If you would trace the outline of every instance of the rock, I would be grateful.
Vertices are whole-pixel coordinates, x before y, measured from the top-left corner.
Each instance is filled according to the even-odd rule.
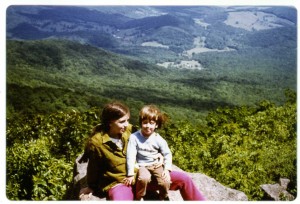
[[[221,184],[214,179],[200,173],[193,173],[185,172],[191,177],[195,184],[198,188],[205,196],[209,201],[246,201],[248,200],[247,196],[243,192],[226,187]],[[79,193],[80,189],[87,186],[86,179],[86,173],[87,163],[79,163],[81,156],[79,156],[76,160],[74,168],[74,174],[73,189],[71,190],[72,194],[71,198],[74,200],[106,200],[105,198],[101,198],[93,195],[85,195],[79,198]],[[179,191],[169,191],[169,195],[170,201],[183,201],[183,200]],[[173,164],[173,170],[180,171],[184,171],[179,168]]]
[[[190,175],[198,188],[205,196],[209,201],[247,201],[248,197],[243,192],[233,189],[226,187],[218,182],[216,180],[205,175],[200,173],[193,173],[185,172],[189,175]],[[179,192],[180,191],[171,191],[169,192],[170,196],[170,200],[178,201],[182,201],[183,200]],[[173,165],[173,170],[180,171],[184,171],[177,167],[178,166]]]
[[[69,198],[69,199],[74,200],[88,201],[99,200],[106,200],[105,198],[93,195],[94,194],[84,195],[79,198],[80,194],[79,196],[80,189],[87,187],[86,175],[86,171],[88,163],[89,162],[85,162],[79,163],[80,158],[81,160],[82,155],[80,155],[75,161],[73,172],[73,184]]]
[[[278,201],[282,200],[286,200],[291,201],[295,199],[295,197],[288,192],[287,189],[288,185],[290,181],[289,179],[281,178],[280,180],[280,184],[264,184],[260,186],[265,192],[268,198],[269,198],[272,200]]]

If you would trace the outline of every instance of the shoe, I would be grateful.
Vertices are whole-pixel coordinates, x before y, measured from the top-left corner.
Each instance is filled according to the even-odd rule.
[[[167,195],[165,198],[161,198],[158,200],[165,201],[170,201],[169,197]]]

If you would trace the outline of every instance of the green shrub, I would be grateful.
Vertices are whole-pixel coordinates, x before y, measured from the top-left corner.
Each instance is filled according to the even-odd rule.
[[[250,200],[261,200],[263,197],[263,193],[259,186],[262,184],[278,183],[279,178],[287,178],[291,180],[291,192],[296,192],[296,123],[296,107],[295,96],[289,92],[287,102],[282,106],[278,106],[268,101],[263,101],[255,107],[251,107],[219,108],[209,113],[206,119],[208,125],[204,126],[192,127],[187,121],[180,124],[172,124],[165,128],[162,133],[167,139],[173,154],[174,163],[184,170],[196,172],[199,171],[214,178],[221,183],[231,188],[237,189],[246,193]]]
[[[253,108],[245,106],[229,108],[225,107],[216,109],[208,114],[204,125],[195,125],[188,121],[177,121],[166,125],[160,132],[162,136],[166,138],[173,154],[173,161],[178,167],[190,172],[201,172],[215,179],[226,186],[245,192],[250,200],[263,200],[263,193],[259,186],[268,183],[277,183],[280,178],[284,177],[292,180],[289,189],[295,196],[297,192],[296,143],[296,93],[286,92],[287,98],[285,105],[278,106],[268,101],[263,101]],[[82,152],[85,141],[91,130],[99,121],[99,110],[92,109],[82,113],[77,111],[63,112],[47,115],[38,115],[31,117],[21,117],[7,120],[7,145],[6,152],[7,180],[6,189],[7,197],[11,200],[60,200],[67,199],[66,195],[72,180],[72,170],[75,158]]]
[[[96,109],[80,113],[75,111],[67,112],[60,112],[46,116],[41,115],[37,115],[33,117],[24,117],[14,121],[8,121],[7,132],[7,158],[6,162],[7,166],[7,187],[6,189],[7,197],[12,200],[60,200],[64,198],[68,187],[72,181],[72,171],[75,159],[83,149],[86,138],[94,125],[98,122],[98,111]]]

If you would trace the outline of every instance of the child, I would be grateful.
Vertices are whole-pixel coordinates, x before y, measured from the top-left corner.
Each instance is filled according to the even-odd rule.
[[[168,200],[168,191],[171,183],[170,178],[170,174],[172,163],[172,155],[167,143],[159,134],[155,132],[155,129],[160,128],[166,119],[165,115],[161,113],[157,107],[153,105],[147,105],[142,108],[139,114],[139,121],[141,128],[140,130],[130,135],[127,151],[127,179],[132,183],[134,175],[134,168],[136,161],[139,167],[138,174],[138,178],[136,184],[136,200],[141,200],[146,193],[147,184],[149,184],[153,175],[156,179],[159,186],[159,200]],[[162,154],[164,161],[162,166],[157,167],[158,161]]]

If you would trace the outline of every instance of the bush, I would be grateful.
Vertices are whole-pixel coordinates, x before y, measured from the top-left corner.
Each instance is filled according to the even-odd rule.
[[[22,117],[17,120],[8,120],[7,133],[7,162],[7,197],[12,200],[60,200],[64,198],[68,187],[72,181],[72,170],[75,159],[83,149],[86,138],[94,125],[98,122],[98,112],[95,108],[91,110],[83,113],[74,111],[68,112],[60,112],[49,115],[37,115],[33,117]]]
[[[206,119],[208,125],[201,127],[192,127],[187,121],[180,124],[173,124],[165,128],[161,134],[165,136],[170,146],[173,156],[174,163],[186,171],[200,171],[214,178],[228,187],[240,190],[247,194],[249,200],[261,200],[263,197],[263,193],[259,186],[262,184],[278,183],[279,178],[289,178],[291,181],[291,192],[296,192],[296,107],[295,96],[289,92],[288,96],[287,103],[282,106],[278,106],[268,101],[263,101],[255,107],[249,107],[221,108],[209,113]]]
[[[206,119],[207,123],[201,126],[184,121],[167,124],[160,132],[162,136],[166,138],[173,154],[173,162],[184,170],[191,172],[201,172],[215,179],[226,186],[245,192],[250,200],[260,200],[264,197],[259,185],[269,183],[277,183],[279,178],[285,177],[291,179],[290,191],[296,195],[297,191],[296,169],[296,94],[287,90],[286,96],[288,97],[284,105],[278,106],[268,101],[263,101],[253,108],[245,106],[229,108],[225,107],[216,109],[208,114]],[[12,200],[61,200],[66,198],[67,191],[72,181],[72,170],[75,159],[82,152],[86,138],[93,127],[100,122],[98,118],[99,110],[92,109],[83,113],[75,111],[67,112],[60,112],[48,115],[38,115],[31,117],[20,117],[16,119],[7,119],[7,164],[7,184],[6,189],[7,197]]]

